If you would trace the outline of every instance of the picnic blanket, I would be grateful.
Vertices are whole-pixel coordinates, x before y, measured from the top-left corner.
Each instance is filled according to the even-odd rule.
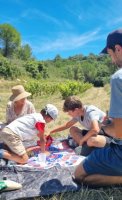
[[[50,153],[50,155],[46,157],[46,160],[45,165],[39,161],[39,157],[40,151],[38,149],[33,151],[31,154],[31,158],[29,159],[27,164],[23,165],[23,167],[34,167],[42,169],[46,169],[50,168],[54,166],[64,167],[75,166],[79,164],[82,160],[85,157],[77,155],[76,155],[75,151],[68,146],[67,141],[68,140],[60,139],[54,139],[51,144],[48,148],[48,150]]]
[[[38,157],[38,151],[34,151],[31,156],[27,164],[23,165],[17,165],[16,163],[12,162],[8,162],[8,164],[3,166],[0,166],[0,179],[6,178],[10,180],[15,181],[21,184],[22,184],[22,188],[18,190],[14,191],[5,192],[1,192],[0,197],[1,198],[9,200],[20,199],[25,198],[29,198],[41,196],[50,195],[58,193],[71,191],[75,191],[79,190],[81,186],[76,183],[72,180],[72,175],[75,169],[75,167],[85,158],[82,156],[76,155],[73,149],[69,148],[65,140],[57,139],[55,140],[54,140],[49,148],[50,154],[51,155],[47,156],[45,165],[43,165],[39,162]]]

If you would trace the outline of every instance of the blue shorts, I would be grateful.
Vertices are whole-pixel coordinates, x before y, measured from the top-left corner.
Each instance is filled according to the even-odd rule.
[[[102,148],[99,148],[91,152],[91,153],[88,157],[87,156],[83,162],[83,167],[85,171],[88,175],[95,174],[107,175],[118,176],[122,176],[122,145],[114,144],[116,143],[111,143],[110,146]]]

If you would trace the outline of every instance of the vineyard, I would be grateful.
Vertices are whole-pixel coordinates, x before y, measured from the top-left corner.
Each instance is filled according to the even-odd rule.
[[[30,92],[31,93],[33,98],[34,98],[34,96],[51,95],[55,94],[60,92],[62,99],[64,99],[68,96],[72,95],[76,95],[84,92],[88,89],[92,87],[92,84],[88,83],[84,83],[79,81],[66,81],[62,83],[58,82],[59,83],[55,82],[38,81],[34,80],[27,83],[25,85],[26,90]]]

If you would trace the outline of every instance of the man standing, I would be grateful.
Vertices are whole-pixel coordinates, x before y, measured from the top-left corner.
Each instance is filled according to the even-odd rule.
[[[105,132],[106,132],[113,137],[113,139],[110,145],[110,147],[100,148],[96,150],[93,151],[89,156],[85,158],[83,162],[76,168],[74,176],[75,176],[75,180],[79,182],[83,182],[94,185],[99,185],[118,184],[122,183],[122,29],[120,29],[110,33],[107,38],[107,42],[106,46],[102,51],[101,53],[107,53],[109,54],[111,58],[113,63],[117,65],[120,68],[112,75],[111,80],[111,97],[110,104],[109,117],[113,118],[113,124],[109,127],[111,128],[106,127]]]

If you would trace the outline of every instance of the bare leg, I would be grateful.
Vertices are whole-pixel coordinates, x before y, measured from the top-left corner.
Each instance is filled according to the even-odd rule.
[[[87,145],[91,147],[104,147],[106,144],[106,137],[105,137],[101,135],[97,135],[97,136],[90,137],[87,141]]]
[[[91,185],[95,185],[99,186],[100,184],[100,186],[105,185],[103,186],[108,185],[122,184],[122,176],[112,176],[102,175],[96,174],[94,175],[90,175],[84,178],[83,182],[88,184]]]
[[[38,150],[36,151],[40,150],[40,146],[34,146],[26,148],[26,152],[29,153],[33,151],[34,150]]]
[[[75,141],[76,141],[78,145],[80,144],[80,140],[81,140],[83,136],[82,135],[82,130],[77,127],[73,126],[70,128],[70,134]]]
[[[23,164],[27,163],[28,157],[28,155],[26,153],[20,156],[9,151],[5,150],[3,154],[3,158],[14,161],[18,163]]]
[[[80,183],[82,183],[84,179],[87,175],[87,174],[84,169],[82,164],[83,163],[79,164],[75,171],[74,176],[75,180]]]
[[[89,175],[86,173],[82,165],[82,162],[76,169],[74,175],[74,179],[75,177],[76,182],[81,183],[79,184],[84,183],[90,185],[102,186],[109,185],[122,184],[122,176],[110,176],[97,174]]]

